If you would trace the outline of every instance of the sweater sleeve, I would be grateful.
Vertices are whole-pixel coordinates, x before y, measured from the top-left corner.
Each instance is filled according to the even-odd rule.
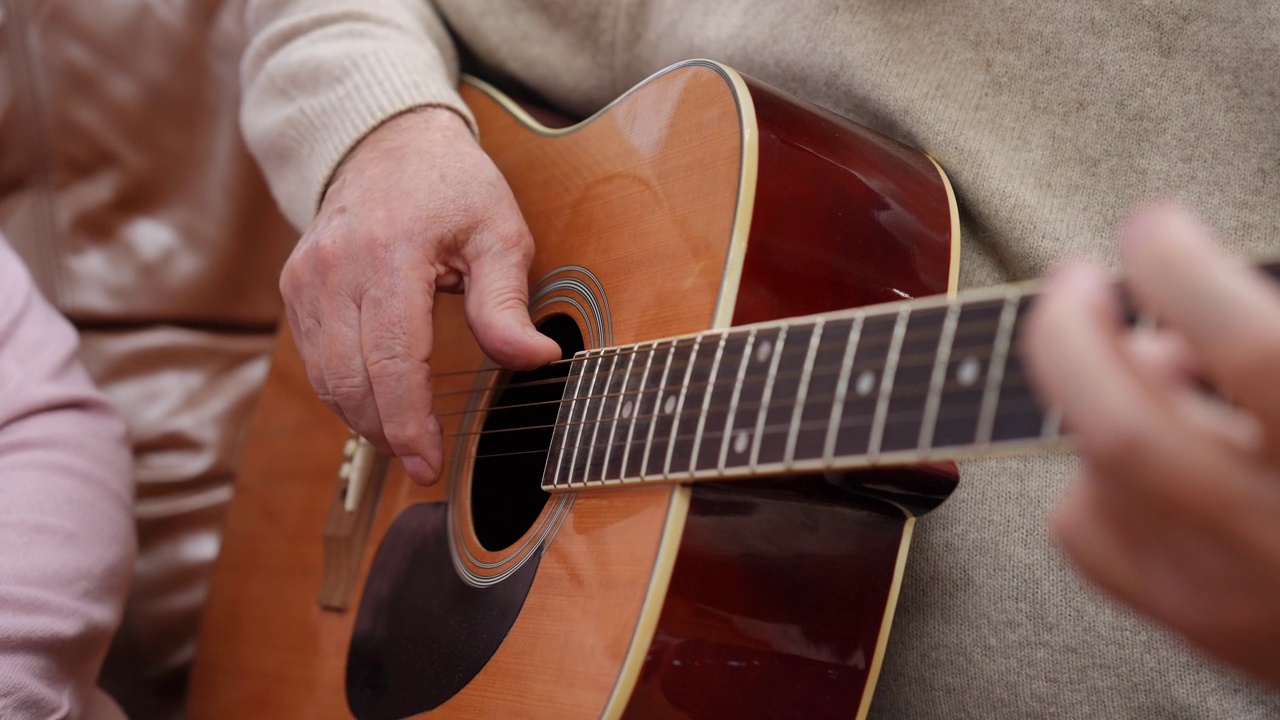
[[[248,145],[263,170],[275,198],[290,221],[300,230],[309,224],[337,165],[363,137],[389,118],[415,107],[442,106],[458,112],[474,127],[474,121],[457,92],[458,57],[443,21],[427,0],[249,0],[246,19],[252,36],[241,66],[243,93],[241,123]]]
[[[132,511],[132,475],[124,421],[93,386],[77,358],[77,338],[70,324],[42,299],[13,250],[0,238],[0,718],[124,718],[119,709],[95,684],[112,635],[119,624],[132,570],[136,544]]]

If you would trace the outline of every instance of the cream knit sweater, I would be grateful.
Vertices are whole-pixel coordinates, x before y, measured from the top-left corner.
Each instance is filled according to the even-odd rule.
[[[1115,266],[1114,229],[1127,209],[1148,197],[1177,197],[1207,217],[1234,250],[1255,257],[1280,255],[1280,4],[1247,0],[1081,0],[1072,2],[848,0],[437,0],[257,0],[248,12],[256,37],[245,60],[244,131],[286,213],[299,228],[309,222],[334,166],[363,135],[397,112],[419,105],[445,105],[466,113],[453,89],[460,46],[481,73],[522,84],[570,112],[588,114],[662,66],[691,57],[710,57],[930,152],[948,171],[960,198],[964,244],[962,285],[975,286],[1043,274],[1055,259],[1078,254]],[[1280,695],[1241,680],[1086,586],[1049,545],[1044,517],[1073,471],[1069,457],[967,463],[959,491],[919,525],[873,714],[880,718],[1278,718]]]

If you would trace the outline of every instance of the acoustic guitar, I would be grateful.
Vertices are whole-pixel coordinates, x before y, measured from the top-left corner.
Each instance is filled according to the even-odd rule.
[[[189,703],[190,718],[503,718],[862,718],[868,710],[884,651],[915,517],[941,503],[957,482],[953,458],[1055,442],[1059,423],[1034,402],[1013,347],[1032,293],[1020,285],[952,299],[958,259],[957,210],[946,176],[927,155],[708,61],[691,61],[666,69],[580,124],[551,130],[481,81],[467,81],[462,93],[479,120],[481,142],[507,177],[538,245],[529,306],[537,326],[561,344],[565,359],[534,372],[496,369],[474,345],[457,296],[437,297],[432,381],[446,439],[446,477],[433,488],[413,485],[396,462],[379,457],[314,398],[287,330],[283,332],[251,431],[201,632]]]

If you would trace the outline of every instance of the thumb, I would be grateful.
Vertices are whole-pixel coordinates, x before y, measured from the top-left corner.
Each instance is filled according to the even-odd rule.
[[[471,261],[465,297],[465,310],[468,323],[482,350],[502,367],[518,370],[532,369],[560,359],[561,351],[557,343],[536,330],[530,319],[528,308],[528,273],[532,258],[532,242],[526,236],[524,247],[530,248],[529,252],[505,252],[491,250],[480,254]]]

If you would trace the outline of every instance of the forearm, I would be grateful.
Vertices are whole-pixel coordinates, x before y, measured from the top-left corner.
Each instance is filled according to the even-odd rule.
[[[247,15],[252,38],[240,68],[244,93],[241,122],[248,145],[262,167],[274,195],[290,221],[300,229],[311,223],[332,173],[353,146],[384,121],[413,107],[438,106],[451,108],[471,122],[471,116],[456,91],[458,67],[456,53],[443,23],[427,0],[250,0]]]
[[[92,386],[76,356],[76,337],[70,325],[40,297],[11,249],[0,239],[0,717],[101,717],[102,699],[95,686],[103,658],[120,619],[135,554],[131,469],[123,421]]]

